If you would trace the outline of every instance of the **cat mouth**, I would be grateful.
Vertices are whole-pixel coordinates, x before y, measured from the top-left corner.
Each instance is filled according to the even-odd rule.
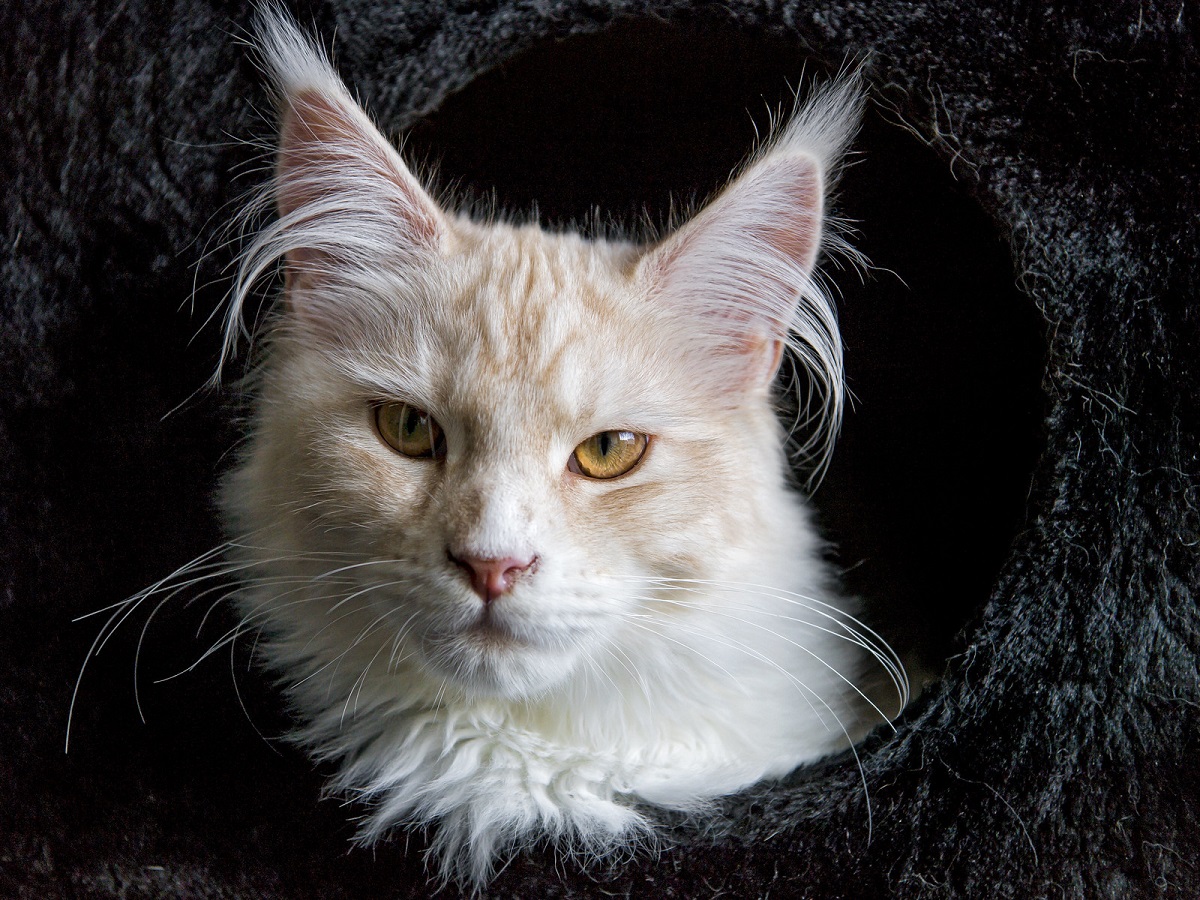
[[[473,693],[483,696],[519,699],[537,695],[560,681],[573,669],[573,653],[551,636],[530,633],[503,622],[499,616],[481,614],[474,621],[450,634],[426,641],[424,646],[426,662],[434,673]]]
[[[530,623],[520,617],[514,618],[489,606],[482,609],[474,620],[460,632],[461,636],[478,647],[492,649],[562,652],[574,649],[589,632],[587,628],[578,624],[570,625],[550,625],[544,622]]]
[[[508,649],[533,646],[532,642],[526,637],[516,634],[512,628],[494,616],[489,608],[485,608],[475,622],[468,626],[463,634],[466,639],[479,646],[489,649]]]

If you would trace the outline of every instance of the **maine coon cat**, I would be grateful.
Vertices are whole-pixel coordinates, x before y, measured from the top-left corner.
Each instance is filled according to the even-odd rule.
[[[264,199],[278,215],[255,235],[243,255],[227,325],[227,353],[233,352],[247,295],[281,264],[283,283],[251,379],[255,402],[249,441],[220,495],[230,535],[222,570],[239,573],[242,629],[284,684],[298,723],[295,740],[338,769],[331,788],[359,799],[366,812],[359,836],[368,843],[403,825],[430,825],[442,875],[478,885],[512,851],[547,838],[566,851],[605,856],[653,837],[656,810],[702,812],[713,799],[842,749],[884,717],[859,688],[870,666],[886,670],[903,696],[904,677],[886,647],[848,615],[802,496],[794,488],[772,385],[786,347],[808,383],[801,446],[817,470],[827,461],[842,410],[841,348],[833,306],[815,274],[818,256],[831,239],[825,200],[858,120],[862,98],[852,78],[822,88],[767,142],[722,193],[668,236],[650,246],[470,218],[438,205],[351,97],[320,50],[282,15],[267,12],[259,22],[258,49],[278,93],[281,123],[274,178]]]

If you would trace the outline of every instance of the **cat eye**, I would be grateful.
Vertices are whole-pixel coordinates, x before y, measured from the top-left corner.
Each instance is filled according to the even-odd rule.
[[[567,465],[570,471],[595,479],[611,479],[631,471],[642,459],[649,442],[648,436],[641,433],[622,430],[609,430],[592,436],[576,447]]]
[[[386,402],[377,406],[375,412],[376,427],[381,438],[393,449],[405,456],[417,458],[439,458],[445,455],[445,442],[441,427],[428,413],[410,404],[401,402]]]

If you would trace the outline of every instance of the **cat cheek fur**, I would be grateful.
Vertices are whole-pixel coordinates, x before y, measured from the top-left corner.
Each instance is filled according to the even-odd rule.
[[[279,93],[284,118],[276,179],[263,199],[280,213],[246,248],[227,322],[227,352],[235,347],[243,303],[258,280],[283,258],[288,278],[255,382],[254,431],[221,496],[237,562],[248,574],[239,600],[247,628],[261,628],[265,659],[282,677],[301,725],[294,739],[338,770],[331,786],[369,804],[360,836],[367,843],[404,824],[432,825],[441,874],[480,886],[504,854],[546,839],[571,852],[617,855],[654,834],[650,804],[681,812],[844,747],[878,716],[861,716],[854,681],[869,642],[836,596],[803,500],[788,487],[788,463],[768,388],[780,345],[787,343],[810,378],[818,424],[805,446],[818,470],[827,457],[841,408],[841,349],[832,306],[812,274],[818,247],[835,239],[822,220],[825,189],[855,128],[861,100],[852,81],[820,91],[713,203],[662,244],[648,249],[454,217],[438,208],[352,99],[320,52],[283,15],[266,11],[259,26],[259,50]],[[410,459],[394,452],[372,431],[371,403],[410,401],[442,424],[448,449],[443,459]],[[577,443],[614,427],[653,435],[643,463],[613,481],[591,481],[568,471],[566,462]],[[460,562],[463,557],[530,559],[502,597],[480,598]]]

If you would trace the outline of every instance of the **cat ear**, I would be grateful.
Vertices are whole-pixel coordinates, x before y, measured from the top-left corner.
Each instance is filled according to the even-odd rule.
[[[323,257],[352,264],[365,258],[378,262],[380,256],[429,253],[437,250],[447,228],[445,216],[345,87],[320,48],[307,38],[290,19],[268,7],[260,12],[257,27],[259,53],[274,82],[283,113],[275,177],[275,200],[282,230],[293,234],[285,255],[302,269]]]
[[[357,290],[373,277],[390,279],[392,287],[412,278],[446,247],[451,235],[450,219],[420,185],[393,148],[351,96],[322,52],[284,13],[269,5],[259,10],[254,47],[263,66],[274,82],[282,114],[275,175],[270,187],[244,214],[249,220],[274,205],[278,217],[258,232],[241,254],[225,321],[225,337],[215,379],[234,352],[239,334],[246,334],[242,311],[255,286],[283,259],[285,267],[284,310],[292,324],[319,341],[351,342],[379,317],[378,303],[371,304],[372,286]]]
[[[718,197],[643,260],[641,270],[658,302],[682,318],[680,328],[694,347],[689,356],[721,385],[733,389],[765,390],[776,373],[784,345],[791,345],[808,374],[828,390],[841,390],[841,347],[834,306],[815,279],[815,265],[825,237],[825,199],[842,154],[857,129],[863,101],[855,78],[834,82],[817,93]]]
[[[389,253],[397,249],[411,252],[436,251],[445,228],[444,216],[384,138],[344,90],[331,94],[313,86],[286,93],[276,170],[276,201],[279,218],[307,235],[314,246],[293,248],[288,255],[302,258],[323,252],[349,260],[360,254]]]
[[[714,353],[726,363],[723,378],[733,386],[766,384],[772,380],[780,359],[782,345],[790,333],[794,309],[811,281],[822,234],[823,178],[819,161],[804,153],[756,164],[658,250],[654,273],[661,302],[688,316],[688,325],[706,354]]]

